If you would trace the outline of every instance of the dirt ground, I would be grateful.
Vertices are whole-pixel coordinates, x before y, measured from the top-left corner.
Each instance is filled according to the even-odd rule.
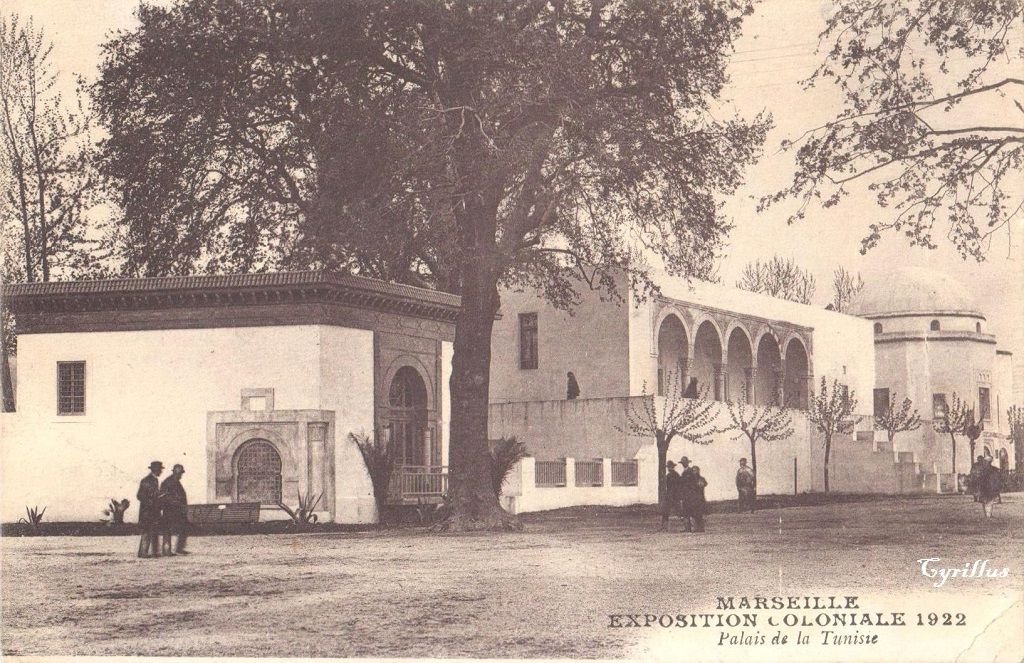
[[[1024,495],[1006,496],[991,521],[979,519],[981,508],[962,495],[781,509],[712,516],[705,534],[684,534],[675,522],[669,532],[657,532],[657,516],[649,509],[593,509],[528,515],[524,532],[495,535],[435,536],[416,530],[323,534],[198,537],[191,540],[191,556],[151,560],[134,558],[134,537],[75,537],[3,538],[2,543],[2,651],[10,655],[156,655],[370,657],[532,657],[613,658],[636,655],[651,629],[610,628],[610,615],[624,613],[676,614],[713,612],[718,596],[857,595],[956,598],[959,593],[1024,596]],[[1011,571],[1006,579],[955,580],[939,589],[920,573],[919,557],[939,557],[956,566],[982,558]],[[677,631],[660,637],[690,637]]]

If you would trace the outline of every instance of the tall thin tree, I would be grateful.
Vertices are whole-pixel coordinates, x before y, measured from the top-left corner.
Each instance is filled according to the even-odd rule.
[[[808,418],[822,435],[822,441],[824,448],[824,491],[829,492],[830,459],[833,440],[836,434],[848,435],[854,431],[855,422],[851,416],[857,404],[854,391],[835,380],[829,386],[825,376],[822,376],[819,391],[810,398],[810,407],[807,413]]]
[[[911,398],[904,398],[901,404],[897,405],[897,395],[895,391],[890,394],[888,404],[882,413],[874,415],[874,430],[886,431],[890,449],[891,449],[896,435],[902,432],[908,432],[919,429],[922,423],[917,409],[913,408],[913,404]]]

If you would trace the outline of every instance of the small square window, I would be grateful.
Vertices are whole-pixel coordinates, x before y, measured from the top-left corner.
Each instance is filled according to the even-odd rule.
[[[58,362],[58,415],[81,415],[85,413],[85,361],[80,362]]]

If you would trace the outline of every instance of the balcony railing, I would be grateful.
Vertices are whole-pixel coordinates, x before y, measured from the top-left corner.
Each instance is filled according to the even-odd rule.
[[[448,471],[446,466],[415,466],[403,465],[395,468],[391,476],[388,501],[395,504],[427,502],[439,502],[448,489]]]

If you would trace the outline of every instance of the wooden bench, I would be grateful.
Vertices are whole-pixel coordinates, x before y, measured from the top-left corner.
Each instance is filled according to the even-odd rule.
[[[216,524],[246,524],[259,522],[261,503],[228,503],[226,504],[195,504],[187,506],[187,515],[189,522],[197,525]]]

